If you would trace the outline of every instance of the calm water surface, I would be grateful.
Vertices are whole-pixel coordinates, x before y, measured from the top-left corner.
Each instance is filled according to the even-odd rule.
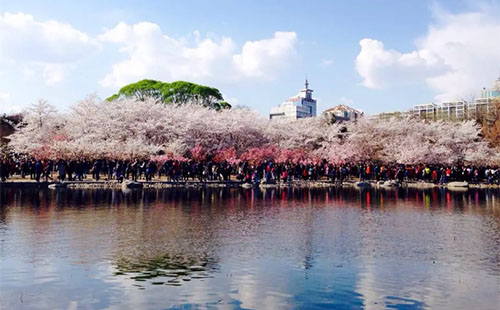
[[[437,189],[428,191],[406,190],[370,191],[344,190],[292,190],[216,189],[194,190],[165,189],[128,192],[107,190],[26,190],[0,188],[0,309],[296,309],[500,309],[500,192],[491,190],[474,190],[455,192]]]

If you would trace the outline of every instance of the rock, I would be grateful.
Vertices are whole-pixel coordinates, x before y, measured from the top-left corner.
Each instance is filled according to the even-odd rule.
[[[449,188],[468,188],[469,186],[470,185],[466,182],[449,182],[446,186]]]
[[[453,191],[467,191],[469,187],[469,184],[466,182],[451,182],[447,184],[446,185],[447,189]]]
[[[402,184],[406,187],[411,188],[427,189],[436,187],[436,184],[432,183],[424,182],[406,182]]]
[[[358,187],[371,187],[371,184],[368,182],[361,181],[354,184]]]
[[[276,181],[277,180],[272,179],[268,181],[267,182],[264,178],[263,180],[261,180],[260,184],[270,184],[268,185],[273,184],[277,184]]]
[[[467,187],[447,187],[448,192],[449,191],[460,192],[466,192],[470,189]]]
[[[399,183],[397,181],[391,180],[393,181],[385,181],[382,185],[382,186],[387,187],[399,187]]]
[[[278,185],[275,180],[269,180],[269,182],[264,179],[260,182],[259,186],[262,188],[273,188],[278,187]]]
[[[62,183],[58,182],[59,183],[55,183],[48,185],[48,188],[53,189],[63,188],[67,188],[67,184],[66,183]]]
[[[131,189],[141,189],[143,188],[143,184],[138,182],[130,181],[124,181],[122,184],[122,188]]]
[[[259,187],[262,188],[276,188],[280,186],[276,184],[275,184],[260,184]]]

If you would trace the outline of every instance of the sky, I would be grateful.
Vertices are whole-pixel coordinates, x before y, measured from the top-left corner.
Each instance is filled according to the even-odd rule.
[[[306,75],[318,101],[318,112],[339,104],[346,104],[370,114],[393,111],[404,111],[417,104],[476,98],[482,87],[490,87],[500,74],[500,1],[454,0],[446,1],[400,0],[260,1],[254,0],[222,1],[12,1],[0,0],[0,114],[21,111],[42,97],[62,111],[90,94],[97,94],[102,100],[115,93],[124,85],[146,78],[166,81],[185,80],[218,88],[230,104],[247,106],[264,115],[303,88]]]

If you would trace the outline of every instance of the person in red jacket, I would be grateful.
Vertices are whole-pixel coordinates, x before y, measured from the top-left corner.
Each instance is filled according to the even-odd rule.
[[[438,174],[436,169],[433,169],[431,175],[433,183],[437,183],[438,178]]]

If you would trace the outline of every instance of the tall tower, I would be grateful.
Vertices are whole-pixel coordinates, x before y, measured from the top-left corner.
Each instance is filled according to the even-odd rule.
[[[313,90],[309,88],[309,83],[307,78],[306,76],[305,83],[305,89],[302,90],[300,94],[302,98],[301,101],[301,105],[307,109],[308,110],[308,114],[307,116],[311,117],[315,117],[316,115],[316,100],[312,98],[312,94]]]
[[[307,117],[316,117],[316,100],[312,98],[312,94],[313,90],[309,88],[309,82],[306,76],[305,83],[305,89],[300,90],[298,94],[290,98],[277,107],[272,107],[270,115],[270,119],[283,118],[291,119],[295,119]]]

